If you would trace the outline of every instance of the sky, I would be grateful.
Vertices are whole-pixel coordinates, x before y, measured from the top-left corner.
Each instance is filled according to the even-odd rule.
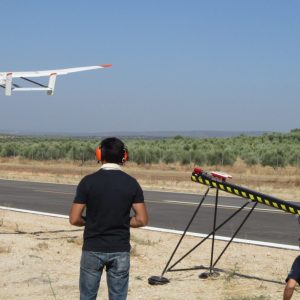
[[[4,96],[4,90],[0,89],[0,131],[74,133],[118,132],[216,130],[233,131],[287,131],[300,126],[300,1],[256,0],[241,1],[223,0],[153,0],[145,1],[137,0],[117,1],[81,0],[23,1],[0,0],[1,8],[0,14],[1,36],[0,59],[0,72],[17,71],[31,71],[105,64],[113,64],[112,68],[74,74],[58,77],[54,96],[47,96],[45,92],[16,92],[10,97]]]

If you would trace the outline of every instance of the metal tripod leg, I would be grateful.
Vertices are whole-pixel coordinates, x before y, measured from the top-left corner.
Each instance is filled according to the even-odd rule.
[[[215,231],[212,231],[191,249],[179,259],[166,271],[180,271],[178,270],[173,268],[180,262],[197,248],[211,236],[214,232]],[[222,227],[235,216],[249,204],[249,202],[246,202],[245,204],[236,211],[224,221],[219,225],[216,227],[215,232],[216,232]]]
[[[176,246],[167,263],[161,275],[162,276],[152,276],[148,279],[148,283],[153,285],[164,284],[169,282],[169,280],[163,276],[167,270],[168,267],[177,250],[190,226],[198,212],[208,193],[210,189],[210,187],[209,186],[206,192],[202,198],[199,204],[193,214],[181,237]]]
[[[215,205],[214,216],[213,233],[212,244],[211,253],[210,270],[210,275],[212,272],[213,268],[212,261],[213,263],[214,246],[215,239],[216,225],[217,214],[218,202],[219,189],[216,189]]]
[[[217,211],[218,207],[218,203],[219,189],[217,188],[216,190],[215,205],[214,213],[213,228],[212,244],[211,249],[211,257],[210,262],[209,273],[205,272],[200,274],[199,277],[202,278],[206,278],[209,276],[219,276],[219,273],[214,271],[213,269],[214,267],[213,263],[214,247],[215,237],[216,227]]]
[[[245,218],[235,232],[232,237],[223,250],[220,254],[219,256],[216,260],[213,265],[213,269],[215,266],[218,262],[227,249],[231,243],[242,227],[252,213],[255,208],[256,207],[258,203],[256,202],[251,209]]]
[[[187,231],[195,217],[203,202],[209,190],[208,189],[202,199],[195,211],[193,215],[181,237],[175,248],[164,269],[161,276],[153,276],[148,279],[149,284],[157,285],[160,284],[165,284],[169,282],[169,280],[162,276],[167,272],[182,271],[202,269],[207,269],[210,271],[199,275],[200,278],[207,278],[210,276],[218,276],[215,266],[227,249],[231,243],[251,214],[256,207],[257,203],[254,204],[250,211],[239,226],[235,232],[232,237],[223,250],[214,263],[213,264],[214,249],[215,233],[229,221],[246,207],[251,201],[247,202],[243,205],[236,211],[219,225],[216,226],[217,213],[218,205],[218,201],[219,193],[217,188],[216,192],[215,207],[213,225],[213,230],[190,250],[179,259],[170,267],[168,267],[173,258]],[[197,248],[206,240],[211,236],[213,236],[212,239],[211,255],[209,268],[202,266],[192,268],[182,269],[173,269],[176,265]]]

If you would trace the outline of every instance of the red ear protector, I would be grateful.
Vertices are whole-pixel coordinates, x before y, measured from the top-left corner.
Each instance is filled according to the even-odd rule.
[[[102,151],[100,147],[97,147],[95,151],[95,155],[96,159],[98,162],[98,164],[101,160],[102,162]],[[124,148],[124,155],[122,159],[122,161],[123,163],[127,161],[128,161],[129,157],[129,156],[128,152],[126,148]]]
[[[100,147],[97,147],[95,151],[95,157],[98,163],[101,161],[102,156],[102,152]]]
[[[122,159],[123,164],[124,163],[129,160],[129,156],[128,151],[125,147],[124,150],[124,155]]]

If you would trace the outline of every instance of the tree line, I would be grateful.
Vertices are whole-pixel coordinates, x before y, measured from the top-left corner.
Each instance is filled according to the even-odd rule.
[[[137,138],[128,138],[124,140],[129,152],[130,160],[138,164],[179,163],[183,165],[192,164],[213,166],[218,165],[233,165],[239,157],[242,160],[248,165],[255,165],[270,166],[275,168],[288,166],[288,165],[300,167],[300,129],[294,129],[287,133],[274,133],[264,134],[260,136],[251,136],[241,135],[236,137],[224,138],[192,138],[177,136],[170,138],[153,139]],[[69,138],[10,136],[0,136],[0,157],[18,157],[35,160],[63,160],[84,161],[94,160],[95,156],[95,148],[99,146],[100,138]]]

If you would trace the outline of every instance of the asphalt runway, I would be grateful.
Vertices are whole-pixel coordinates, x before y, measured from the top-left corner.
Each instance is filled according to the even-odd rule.
[[[71,185],[27,182],[23,181],[0,180],[0,206],[66,215],[68,214],[77,186]],[[298,239],[300,235],[300,227],[297,216],[259,204],[244,225],[239,233],[236,237],[251,240],[284,244],[293,245],[298,245]],[[146,204],[149,212],[149,226],[177,230],[184,230],[193,214],[203,195],[150,191],[144,191]],[[215,202],[215,191],[211,190],[195,218],[189,229],[190,232],[201,233],[208,233],[212,231]],[[217,225],[220,224],[240,207],[247,202],[245,199],[227,197],[225,193],[220,193],[217,215]],[[231,237],[246,215],[254,203],[249,203],[246,209],[237,215],[216,233],[217,235]]]

